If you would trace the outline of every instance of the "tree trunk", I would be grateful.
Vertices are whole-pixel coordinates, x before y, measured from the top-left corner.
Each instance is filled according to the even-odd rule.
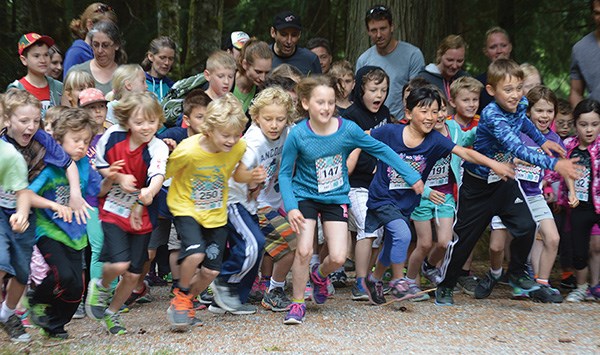
[[[172,69],[171,76],[176,78],[181,77],[182,71],[183,59],[182,55],[184,46],[182,39],[180,28],[180,20],[179,16],[181,8],[179,0],[156,0],[157,12],[157,22],[158,36],[169,36],[177,45],[176,59]]]
[[[394,31],[396,38],[410,43],[420,48],[424,54],[426,63],[433,61],[438,44],[442,38],[451,33],[452,25],[447,15],[446,1],[438,0],[389,0],[387,5],[392,11]],[[377,0],[359,0],[351,3],[348,10],[347,39],[346,51],[348,60],[355,63],[357,59],[370,45],[364,21],[367,12],[372,6],[382,3]]]
[[[184,73],[187,75],[197,73],[205,68],[206,60],[210,53],[220,48],[222,35],[223,0],[190,0],[189,19],[187,34],[187,53],[185,59]]]

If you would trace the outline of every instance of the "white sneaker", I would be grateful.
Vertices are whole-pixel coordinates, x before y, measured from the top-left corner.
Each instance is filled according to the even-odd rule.
[[[568,302],[581,302],[585,300],[586,295],[587,285],[578,285],[578,287],[574,290],[570,292],[566,298],[567,303]]]

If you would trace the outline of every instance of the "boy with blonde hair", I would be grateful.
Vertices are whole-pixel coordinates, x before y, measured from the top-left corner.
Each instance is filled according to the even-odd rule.
[[[236,68],[235,59],[225,51],[219,50],[212,53],[208,58],[206,64],[206,68],[204,71],[204,77],[208,82],[208,86],[206,93],[212,100],[216,100],[232,90],[234,83]]]
[[[467,76],[456,79],[450,86],[450,105],[454,108],[455,112],[450,118],[458,123],[463,131],[467,131],[477,126],[480,117],[477,113],[479,106],[479,98],[480,94],[483,89],[483,84],[476,79]]]

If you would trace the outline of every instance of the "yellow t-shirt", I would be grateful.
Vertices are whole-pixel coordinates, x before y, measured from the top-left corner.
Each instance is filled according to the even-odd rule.
[[[246,142],[242,139],[235,144],[230,152],[209,153],[200,146],[201,135],[195,135],[182,141],[169,157],[166,170],[166,178],[172,178],[167,197],[167,204],[173,216],[191,216],[205,228],[215,228],[225,225],[227,220],[228,181],[234,169],[244,154],[246,147]]]

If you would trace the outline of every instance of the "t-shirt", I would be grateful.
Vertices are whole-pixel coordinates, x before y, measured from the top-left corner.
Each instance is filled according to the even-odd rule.
[[[163,139],[167,138],[172,139],[178,144],[185,139],[188,138],[188,131],[186,128],[180,127],[172,127],[165,130],[159,134],[157,134],[158,139]]]
[[[318,57],[314,53],[309,50],[305,48],[300,47],[296,47],[295,52],[291,56],[287,57],[281,57],[274,52],[273,45],[272,43],[271,48],[273,52],[272,68],[275,68],[282,64],[288,64],[293,66],[300,70],[304,75],[315,74],[322,74],[320,63]]]
[[[241,160],[244,165],[250,169],[262,165],[266,171],[267,177],[256,201],[248,201],[248,188],[247,184],[237,183],[231,177],[229,185],[230,190],[228,203],[241,203],[251,213],[255,215],[257,208],[271,207],[278,210],[282,204],[282,199],[279,190],[279,183],[278,178],[279,170],[283,148],[287,136],[288,128],[284,129],[279,139],[273,141],[265,137],[258,125],[252,124],[244,135],[247,146],[246,150]]]
[[[111,80],[105,83],[103,83],[99,82],[94,76],[95,88],[100,90],[106,96],[112,89],[112,77]],[[70,70],[79,70],[87,72],[93,75],[90,66],[91,60],[86,61],[86,62],[72,66]]]
[[[112,125],[100,139],[96,147],[96,166],[98,170],[108,168],[112,163],[123,159],[125,163],[119,173],[133,175],[136,180],[136,186],[138,190],[147,186],[152,178],[158,175],[164,175],[169,152],[167,145],[159,139],[155,137],[133,150],[130,149],[130,132],[125,128],[119,125]],[[99,199],[99,216],[101,221],[117,225],[123,231],[133,234],[146,234],[152,232],[152,225],[147,207],[143,207],[142,226],[141,230],[134,230],[130,224],[129,217],[132,205],[137,201],[137,193],[126,193],[115,183],[107,195]]]
[[[233,171],[243,155],[246,148],[246,143],[242,138],[233,146],[230,152],[211,153],[204,150],[200,144],[201,135],[195,135],[182,141],[171,154],[167,166],[166,178],[172,178],[167,198],[167,204],[173,216],[191,216],[201,225],[206,228],[215,228],[224,226],[227,222],[228,181]]]
[[[47,85],[41,88],[37,87],[33,85],[24,77],[18,80],[23,86],[26,90],[39,100],[41,101],[42,105],[42,111],[45,112],[51,105],[50,87]]]
[[[13,145],[3,140],[0,140],[0,207],[8,209],[16,209],[16,197],[15,192],[25,189],[28,185],[27,174],[27,165],[22,155],[17,151]]]
[[[515,170],[516,178],[520,180],[521,186],[526,196],[534,196],[542,194],[541,186],[541,182],[545,172],[541,167],[529,164],[518,164]],[[530,137],[522,133],[521,134],[521,138],[525,146],[536,151],[540,154],[546,154],[539,145],[534,142]],[[562,141],[558,135],[550,129],[544,136],[547,140],[552,141],[560,145],[564,148]]]
[[[534,165],[553,170],[557,160],[544,154],[540,154],[526,147],[522,142],[520,134],[524,133],[533,139],[535,143],[541,146],[547,141],[526,115],[528,101],[524,96],[518,104],[516,112],[512,113],[503,110],[495,101],[489,104],[483,111],[479,121],[475,141],[473,146],[476,151],[490,158],[500,162],[509,162],[515,157]],[[479,165],[465,161],[463,166],[472,173],[490,183],[502,180],[488,167]]]
[[[239,90],[238,86],[234,86],[233,93],[233,94],[242,104],[242,105],[244,112],[247,112],[250,106],[252,99],[255,97],[256,93],[256,89],[257,89],[255,85],[253,85],[252,89],[247,93],[243,93]]]
[[[580,179],[575,181],[575,189],[576,195],[579,200],[581,204],[590,205],[592,204],[591,196],[593,196],[592,193],[591,156],[588,150],[584,149],[575,148],[572,152],[570,158],[577,158],[581,159],[576,164],[583,166],[583,173]]]
[[[399,175],[405,177],[411,186],[421,178],[419,174],[412,169],[395,154],[388,146],[368,135],[354,122],[339,118],[340,126],[336,132],[324,136],[314,133],[310,127],[309,120],[305,119],[297,123],[290,131],[283,149],[279,180],[285,208],[287,212],[298,208],[298,201],[309,200],[327,204],[350,204],[348,194],[350,190],[346,161],[348,156],[354,149],[359,148],[391,165]]]
[[[385,104],[393,115],[398,119],[404,117],[404,107],[402,97],[402,90],[404,85],[410,80],[416,77],[425,66],[424,58],[420,49],[406,42],[398,41],[397,47],[390,53],[385,56],[380,55],[377,51],[376,46],[371,47],[361,54],[356,63],[356,71],[366,65],[379,66],[387,73],[390,79],[390,85],[387,98]]]
[[[478,126],[479,121],[480,117],[479,115],[475,115],[468,125],[464,126],[461,124],[459,124],[463,132],[464,131],[465,132],[470,130]],[[458,123],[459,122],[455,120],[455,115],[450,115],[449,117],[448,115],[448,120],[453,120]]]
[[[600,46],[594,32],[592,32],[585,36],[573,46],[571,59],[570,74],[571,79],[582,80],[589,93],[590,98],[600,101],[600,66],[597,59],[600,58]]]
[[[404,129],[408,126],[400,124],[386,125],[372,131],[370,136],[386,144],[404,161],[409,164],[412,170],[421,175],[423,180],[427,179],[432,168],[439,159],[451,153],[455,145],[452,141],[435,130],[425,136],[423,142],[416,147],[410,148],[405,145],[402,138]],[[376,172],[369,188],[369,194],[367,205],[368,209],[375,209],[387,205],[394,205],[404,216],[409,216],[420,203],[420,196],[411,189],[412,183],[407,181],[384,162],[378,161]]]
[[[60,218],[56,218],[55,212],[51,209],[35,209],[36,217],[36,236],[38,239],[43,236],[50,238],[76,250],[81,250],[86,247],[88,241],[86,228],[86,224],[79,224],[74,221],[70,223],[65,222]],[[67,205],[70,197],[70,189],[66,174],[64,169],[60,169],[53,166],[47,166],[34,181],[30,184],[29,188],[44,198],[62,205]],[[84,157],[76,163],[79,171],[82,195],[85,199],[89,196],[97,196],[100,191],[101,178],[98,172],[92,168],[87,157]]]

